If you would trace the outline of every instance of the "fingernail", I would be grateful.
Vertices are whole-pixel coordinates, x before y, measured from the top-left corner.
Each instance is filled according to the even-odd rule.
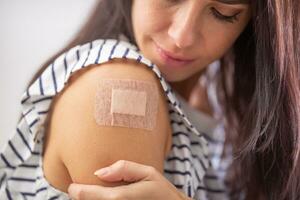
[[[105,168],[100,169],[95,172],[94,171],[94,175],[98,176],[102,176],[108,174],[108,172],[111,170],[107,167]]]
[[[71,184],[68,188],[68,193],[70,198],[71,197],[73,199],[78,199],[79,191],[75,184]]]

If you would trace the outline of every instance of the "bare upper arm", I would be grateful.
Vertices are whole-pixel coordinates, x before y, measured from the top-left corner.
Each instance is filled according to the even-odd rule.
[[[69,181],[58,179],[52,176],[58,175],[64,168],[68,173],[72,182],[91,184],[111,185],[102,182],[93,175],[94,171],[100,168],[110,165],[116,161],[121,159],[128,160],[152,166],[162,173],[164,161],[166,155],[170,148],[170,143],[171,133],[165,96],[160,84],[154,73],[141,64],[135,62],[118,60],[110,63],[106,63],[101,66],[90,66],[87,70],[79,72],[72,77],[69,84],[59,96],[55,100],[48,131],[47,138],[47,146],[45,151],[44,166],[46,177],[48,172],[48,180],[62,190],[66,190],[66,183]],[[158,113],[156,116],[156,127],[152,130],[148,130],[136,128],[112,126],[103,126],[97,124],[94,116],[95,102],[95,97],[98,81],[106,78],[139,80],[144,81],[148,81],[156,85],[159,91],[158,106]],[[56,162],[61,164],[60,168],[54,169],[50,169]],[[122,183],[112,184],[117,185]]]

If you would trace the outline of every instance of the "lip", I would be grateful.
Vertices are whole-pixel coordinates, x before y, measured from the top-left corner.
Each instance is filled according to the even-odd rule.
[[[193,59],[188,59],[182,56],[174,55],[174,54],[164,50],[160,46],[155,43],[156,47],[156,49],[161,58],[164,62],[166,64],[171,66],[178,67],[184,66],[188,64],[189,64],[195,60]]]

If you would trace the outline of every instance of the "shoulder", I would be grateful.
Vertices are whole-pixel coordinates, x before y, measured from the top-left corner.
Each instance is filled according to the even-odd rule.
[[[158,171],[163,172],[164,159],[170,148],[171,142],[171,131],[166,98],[158,78],[146,65],[129,60],[115,59],[109,62],[98,65],[90,66],[73,74],[68,83],[60,94],[54,99],[47,136],[47,143],[45,151],[45,161],[48,162],[48,166],[53,165],[53,162],[61,162],[66,168],[72,181],[82,183],[99,184],[99,180],[94,177],[93,172],[98,169],[109,165],[120,159],[130,160],[155,167]],[[136,105],[129,104],[134,100]],[[57,159],[49,159],[54,156]]]

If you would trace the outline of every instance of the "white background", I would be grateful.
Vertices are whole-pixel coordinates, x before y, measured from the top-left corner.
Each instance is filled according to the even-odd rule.
[[[14,131],[19,117],[21,107],[20,100],[27,84],[34,74],[46,60],[63,47],[67,42],[71,40],[88,17],[97,0],[28,0],[24,1],[20,0],[0,0],[0,149]]]

